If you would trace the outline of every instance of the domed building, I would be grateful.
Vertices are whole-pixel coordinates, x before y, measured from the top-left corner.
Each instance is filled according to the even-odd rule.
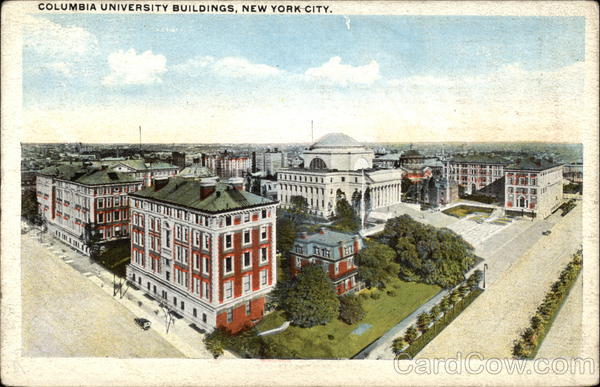
[[[324,136],[312,145],[304,154],[305,165],[310,169],[326,169],[351,171],[372,168],[374,155],[373,150],[367,148],[348,135],[341,133],[331,133]]]
[[[381,208],[396,204],[401,202],[401,187],[402,171],[392,169],[373,169],[374,151],[344,133],[330,133],[321,138],[304,151],[302,156],[304,163],[302,168],[285,168],[278,171],[278,199],[284,208],[290,205],[292,196],[301,196],[306,198],[311,213],[323,217],[328,217],[334,214],[337,200],[343,196],[350,204],[357,205],[364,191],[366,210]]]

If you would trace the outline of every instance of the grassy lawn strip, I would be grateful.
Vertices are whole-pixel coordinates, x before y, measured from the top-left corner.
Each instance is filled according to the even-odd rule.
[[[310,328],[302,328],[291,325],[285,332],[263,337],[266,342],[271,341],[295,351],[302,358],[349,358],[378,338],[441,290],[439,286],[408,282],[394,279],[383,292],[375,289],[361,292],[366,294],[380,293],[378,300],[370,297],[362,300],[366,314],[364,319],[358,323],[352,325],[348,325],[337,319],[331,321],[327,324]],[[286,320],[282,311],[277,311],[265,317],[257,327],[258,331],[263,331],[280,326]],[[350,334],[361,324],[372,324],[361,336]],[[391,289],[397,294],[391,297],[386,292]]]
[[[126,267],[130,260],[130,239],[125,239],[123,240],[111,241],[104,244],[104,250],[98,258],[99,263],[111,272],[121,277],[125,277],[126,273]]]
[[[470,214],[475,213],[483,213],[490,214],[493,210],[492,208],[488,208],[473,206],[464,205],[460,205],[443,211],[442,212],[448,215],[453,216],[458,218],[462,218]]]

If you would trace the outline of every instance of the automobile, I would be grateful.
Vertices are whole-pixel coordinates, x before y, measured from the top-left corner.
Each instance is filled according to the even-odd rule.
[[[151,325],[151,323],[148,319],[142,318],[136,318],[135,321],[142,329],[146,330],[150,329]]]
[[[542,234],[547,236],[548,235],[552,234],[551,233],[551,230],[545,230],[547,231],[543,231]]]

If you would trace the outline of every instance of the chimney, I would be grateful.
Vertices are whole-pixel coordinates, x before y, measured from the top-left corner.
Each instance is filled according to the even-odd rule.
[[[164,187],[168,184],[169,180],[168,178],[164,178],[158,179],[160,178],[155,178],[154,181],[154,191],[158,191]]]
[[[319,234],[325,234],[326,232],[326,228],[324,227],[320,227],[319,230]]]
[[[202,200],[211,195],[216,189],[216,179],[214,178],[205,178],[200,180],[200,199]]]
[[[239,177],[230,177],[227,182],[228,186],[238,191],[239,191],[243,190],[244,180],[243,178]]]
[[[305,231],[300,233],[299,234],[299,238],[302,239],[306,239],[308,237],[308,233]]]

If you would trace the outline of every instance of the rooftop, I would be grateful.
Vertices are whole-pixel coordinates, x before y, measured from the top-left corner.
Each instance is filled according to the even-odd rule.
[[[470,163],[493,164],[508,164],[511,162],[507,158],[491,154],[479,153],[480,154],[460,155],[456,155],[451,158],[451,162],[458,163]]]
[[[355,236],[354,234],[338,232],[339,231],[333,231],[327,228],[323,228],[323,233],[319,232],[312,234],[307,234],[306,238],[297,237],[295,242],[304,243],[313,243],[335,247],[341,242],[349,242],[353,240]]]
[[[310,146],[310,149],[333,148],[352,148],[363,147],[363,145],[351,137],[343,133],[330,133],[325,135],[318,140]]]
[[[120,183],[139,182],[141,179],[136,179],[125,173],[114,172],[108,169],[103,169],[95,167],[87,167],[80,165],[65,164],[65,165],[54,166],[48,167],[40,171],[39,174],[49,176],[82,184],[89,185],[112,184]]]
[[[178,177],[174,177],[169,179],[168,183],[157,190],[154,186],[143,189],[136,192],[130,195],[179,205],[206,212],[215,213],[251,207],[273,204],[277,202],[242,190],[237,190],[225,183],[216,183],[215,191],[202,200],[200,195],[201,189],[201,179]]]
[[[526,170],[537,170],[539,171],[549,169],[563,164],[556,162],[551,159],[538,159],[531,157],[526,159],[518,159],[513,163],[508,166],[507,169]]]

